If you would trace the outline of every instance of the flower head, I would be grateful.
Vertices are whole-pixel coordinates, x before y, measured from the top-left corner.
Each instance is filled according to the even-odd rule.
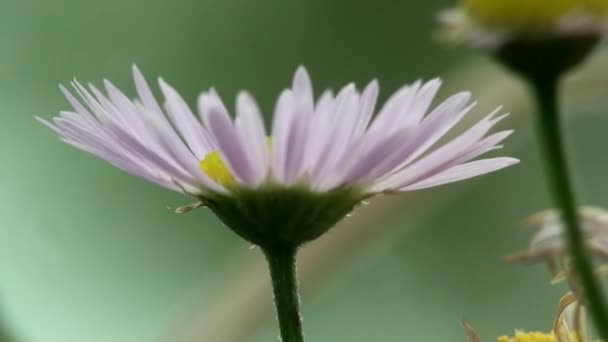
[[[523,31],[530,31],[557,30],[562,25],[567,25],[564,21],[570,19],[574,16],[585,16],[590,19],[605,20],[608,13],[608,1],[604,0],[462,0],[462,7],[467,16],[477,24],[502,30]]]
[[[442,26],[440,33],[448,41],[464,42],[487,51],[511,69],[527,77],[542,78],[558,76],[582,62],[596,45],[602,36],[608,32],[608,0],[462,0],[459,7],[441,12],[439,19]]]
[[[372,80],[361,93],[351,83],[335,94],[327,90],[315,102],[311,80],[303,67],[296,71],[291,87],[282,91],[276,103],[271,131],[266,131],[261,112],[252,96],[244,91],[238,94],[234,120],[216,92],[212,89],[199,95],[198,118],[175,90],[160,78],[159,84],[165,100],[162,106],[157,102],[139,70],[134,66],[134,76],[139,99],[131,100],[109,82],[105,81],[106,94],[91,85],[88,89],[77,82],[72,83],[79,99],[60,87],[75,111],[64,111],[50,123],[39,119],[58,133],[63,141],[109,162],[127,172],[157,184],[201,199],[233,229],[248,240],[257,243],[266,238],[270,226],[283,223],[281,239],[303,241],[315,238],[334,224],[363,199],[377,193],[416,190],[458,181],[500,169],[516,163],[517,159],[502,157],[471,161],[479,156],[497,147],[512,131],[504,131],[487,135],[490,129],[505,116],[493,112],[453,139],[438,146],[438,141],[460,121],[473,106],[469,92],[456,94],[430,111],[430,107],[441,82],[436,79],[426,83],[418,82],[403,87],[393,94],[373,119],[378,93],[378,83]]]
[[[439,19],[445,26],[444,32],[455,38],[463,39],[479,46],[496,50],[508,42],[522,40],[551,40],[561,37],[575,36],[602,35],[608,30],[608,0],[463,0],[458,8],[442,12]]]
[[[511,337],[506,335],[499,336],[496,340],[498,342],[583,342],[587,341],[586,325],[586,318],[585,309],[572,293],[568,293],[561,298],[557,307],[552,326],[551,332],[547,333],[538,331],[533,331],[515,330],[515,334]],[[468,322],[463,320],[461,324],[466,336],[468,342],[482,342],[482,339],[472,326]]]
[[[564,225],[558,212],[554,210],[546,210],[530,216],[526,221],[526,225],[537,226],[538,229],[530,241],[528,250],[522,253],[510,257],[511,260],[522,262],[534,262],[552,260],[561,260],[568,256]],[[581,218],[582,228],[586,243],[590,251],[600,258],[608,259],[608,212],[600,208],[587,206],[579,208],[579,214]]]
[[[540,332],[532,332],[516,331],[515,335],[512,337],[505,336],[501,336],[497,338],[497,342],[555,342],[556,340],[553,334],[549,334]]]

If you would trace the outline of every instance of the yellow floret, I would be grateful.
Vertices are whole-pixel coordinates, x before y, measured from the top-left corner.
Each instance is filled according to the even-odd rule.
[[[210,153],[206,154],[199,164],[199,168],[210,178],[214,181],[218,183],[228,189],[234,188],[235,184],[235,180],[226,166],[219,153],[216,149]]]
[[[234,189],[236,182],[217,150],[213,150],[213,151],[205,155],[203,159],[200,161],[199,166],[200,170],[204,172],[210,179],[230,190]],[[267,146],[269,153],[272,151],[272,139],[269,135],[266,139]]]
[[[608,0],[462,0],[463,7],[470,17],[484,25],[499,27],[510,29],[522,29],[552,26],[564,16],[576,11],[580,11],[595,16],[608,14]]]
[[[497,342],[555,342],[555,338],[553,334],[549,334],[538,332],[527,332],[517,331],[515,336],[510,338],[506,336],[502,336],[498,337]]]

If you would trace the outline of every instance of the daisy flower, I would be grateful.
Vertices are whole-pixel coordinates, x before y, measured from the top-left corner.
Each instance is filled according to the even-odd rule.
[[[445,143],[438,143],[473,107],[470,93],[455,94],[434,108],[429,109],[441,82],[436,80],[404,86],[391,96],[374,116],[379,84],[372,80],[361,93],[350,83],[335,94],[327,90],[315,101],[311,80],[303,66],[296,71],[291,88],[282,91],[276,102],[271,130],[267,133],[260,109],[251,95],[243,91],[237,95],[234,120],[216,92],[212,89],[199,95],[197,117],[175,89],[160,79],[159,85],[164,97],[163,106],[158,103],[137,67],[133,70],[138,99],[131,100],[109,82],[105,81],[105,93],[92,86],[86,88],[74,80],[73,87],[76,95],[60,87],[75,111],[64,111],[51,122],[38,119],[57,133],[63,141],[100,158],[131,174],[156,184],[197,198],[201,202],[178,210],[184,212],[199,206],[207,206],[232,230],[246,240],[260,247],[268,260],[282,342],[303,342],[303,336],[295,271],[295,258],[299,246],[320,236],[367,198],[376,194],[418,190],[466,179],[497,170],[518,162],[514,158],[501,157],[473,160],[481,155],[498,147],[511,131],[488,134],[492,127],[507,115],[496,110]]]
[[[131,174],[161,186],[196,197],[213,210],[233,229],[253,243],[262,244],[268,229],[278,220],[285,223],[283,238],[300,242],[315,238],[331,226],[362,200],[376,194],[417,190],[462,180],[497,170],[516,163],[516,159],[505,157],[473,160],[483,154],[496,148],[512,131],[503,131],[487,135],[491,128],[507,115],[497,109],[454,138],[438,145],[439,140],[466,116],[475,104],[467,92],[457,93],[431,110],[431,104],[441,84],[439,79],[404,86],[393,94],[374,116],[379,89],[377,81],[370,82],[361,92],[351,83],[335,94],[327,90],[315,101],[311,81],[304,67],[297,68],[291,87],[282,91],[276,103],[271,130],[266,130],[261,112],[252,95],[244,91],[238,93],[234,120],[214,89],[200,94],[197,117],[177,91],[160,78],[159,85],[164,97],[162,106],[156,100],[140,71],[134,66],[133,72],[138,98],[131,100],[108,81],[104,81],[105,93],[91,85],[87,88],[76,81],[72,83],[74,94],[62,86],[62,91],[74,110],[62,112],[50,122],[37,118],[60,135],[60,140],[94,155]]]

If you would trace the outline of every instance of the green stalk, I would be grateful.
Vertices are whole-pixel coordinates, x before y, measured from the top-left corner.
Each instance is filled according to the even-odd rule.
[[[548,184],[553,196],[554,205],[560,210],[565,225],[569,251],[571,255],[575,272],[583,288],[586,306],[589,310],[598,331],[603,340],[608,341],[608,314],[605,297],[600,283],[594,273],[593,263],[586,248],[583,232],[581,228],[571,181],[567,166],[558,108],[558,95],[559,77],[546,77],[531,80],[539,111],[537,126],[544,157]]]
[[[299,298],[297,285],[295,258],[296,260],[297,247],[283,247],[264,248],[263,250],[269,265],[274,295],[276,309],[280,330],[281,342],[303,342],[304,340],[299,305]]]

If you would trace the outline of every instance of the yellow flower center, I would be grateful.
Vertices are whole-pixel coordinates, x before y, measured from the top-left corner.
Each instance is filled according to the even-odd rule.
[[[219,153],[216,149],[206,155],[199,163],[199,167],[209,178],[223,186],[228,189],[234,188],[235,184],[235,180],[226,166]]]
[[[538,332],[525,332],[517,331],[514,337],[510,337],[504,336],[498,337],[497,342],[555,342],[556,340],[553,334],[549,334]]]
[[[233,190],[236,184],[235,180],[217,150],[213,150],[213,151],[205,155],[203,159],[200,161],[199,166],[200,170],[208,176],[212,180],[229,190]],[[269,136],[266,141],[269,152],[272,150],[272,138]]]
[[[600,16],[608,14],[608,0],[461,0],[465,10],[473,19],[484,25],[513,29],[535,27],[545,27],[553,25],[564,16],[569,14],[574,11],[581,11],[591,15]]]

